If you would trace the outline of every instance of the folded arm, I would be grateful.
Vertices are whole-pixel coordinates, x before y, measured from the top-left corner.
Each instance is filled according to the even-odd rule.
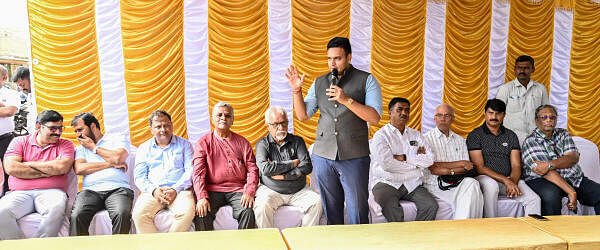
[[[75,162],[74,166],[74,170],[77,175],[88,175],[101,170],[111,167],[111,164],[108,162],[88,162],[87,163],[85,159],[77,159]]]
[[[22,158],[18,156],[7,156],[5,159],[5,169],[7,174],[13,176],[24,179],[34,179],[39,178],[66,174],[72,167],[74,160],[68,157],[63,158],[59,157],[57,159],[48,161],[42,161],[22,162]]]
[[[2,105],[1,103],[0,104],[3,107],[0,107],[0,117],[9,117],[13,116],[18,112],[18,108],[14,106],[6,106]]]
[[[260,170],[260,173],[265,176],[271,176],[283,174],[288,172],[294,168],[294,164],[293,159],[282,161],[272,161],[269,156],[268,149],[268,142],[261,140],[256,146],[256,164]]]

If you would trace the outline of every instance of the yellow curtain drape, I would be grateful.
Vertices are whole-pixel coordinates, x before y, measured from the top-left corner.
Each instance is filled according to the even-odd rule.
[[[148,116],[155,110],[165,110],[171,115],[175,134],[187,138],[187,132],[184,93],[185,81],[183,59],[183,2],[155,0],[151,1],[133,0],[121,0],[121,19],[126,88],[132,144],[137,146],[152,137],[149,131]]]
[[[556,7],[559,8],[567,9],[572,10],[574,5],[574,1],[576,0],[556,0]]]
[[[326,45],[330,39],[337,36],[348,37],[350,24],[350,1],[340,0],[292,0],[292,61],[299,71],[306,74],[305,81],[303,88],[303,96],[305,96],[309,88],[315,79],[329,71],[327,63]],[[300,122],[294,114],[294,134],[303,137],[308,146],[314,142],[319,112],[308,121]]]
[[[84,111],[92,112],[103,126],[102,98],[99,77],[99,66],[96,41],[94,6],[94,1],[88,0],[53,1],[29,0],[28,5],[32,59],[38,60],[39,64],[34,64],[32,70],[35,82],[35,92],[38,112],[49,109],[55,110],[63,115],[65,128],[63,136],[75,142],[75,134],[70,124],[73,116]]]
[[[533,57],[535,61],[535,71],[530,78],[544,85],[549,89],[551,71],[553,43],[554,23],[554,14],[555,0],[530,1],[526,0],[513,0],[510,5],[510,12],[509,29],[507,49],[507,57],[505,82],[515,79],[514,69],[515,59],[519,56],[525,54]]]
[[[422,88],[424,65],[425,30],[426,14],[426,1],[418,0],[397,0],[393,1],[381,0],[375,0],[373,4],[373,18],[371,71],[380,84],[383,100],[383,111],[382,118],[378,124],[371,124],[370,130],[371,135],[381,127],[389,122],[388,103],[394,97],[403,97],[408,99],[411,103],[410,119],[407,125],[420,131],[421,125],[422,103],[423,92]]]
[[[267,134],[263,115],[270,103],[269,98],[269,63],[267,2],[259,0],[213,0],[208,2],[208,36],[209,42],[208,85],[209,106],[212,114],[212,108],[218,101],[226,101],[234,107],[234,123],[232,130],[245,136],[253,145]]]
[[[466,1],[448,1],[446,9],[446,33],[443,102],[452,105],[455,109],[455,120],[452,126],[453,131],[464,137],[475,128],[481,125],[483,121],[483,110],[488,94],[488,73],[492,4],[491,0],[473,1]],[[428,117],[425,119],[434,119]]]
[[[568,121],[567,128],[574,135],[580,136],[592,141],[600,146],[600,109],[600,93],[598,90],[600,83],[600,5],[587,0],[578,0],[575,4],[573,16],[573,31],[571,49],[570,76],[568,110]]]

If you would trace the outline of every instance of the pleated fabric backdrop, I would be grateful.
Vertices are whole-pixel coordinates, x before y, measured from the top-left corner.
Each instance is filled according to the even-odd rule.
[[[383,88],[384,118],[377,124],[370,124],[371,134],[388,122],[387,103],[395,96],[408,98],[412,104],[410,126],[425,132],[434,127],[433,117],[435,106],[447,102],[456,108],[456,121],[452,128],[463,136],[483,122],[483,107],[487,99],[495,96],[498,87],[514,78],[514,59],[521,54],[529,54],[536,59],[536,71],[531,77],[548,87],[550,100],[559,110],[559,126],[600,144],[600,91],[600,4],[595,0],[489,0],[477,1],[455,0],[292,0],[196,0],[174,1],[152,0],[59,0],[55,1],[29,0],[28,5],[33,65],[33,82],[38,110],[54,109],[64,114],[67,126],[75,114],[85,111],[93,112],[100,120],[105,132],[127,134],[135,146],[150,138],[147,118],[152,111],[162,109],[172,114],[175,133],[194,141],[211,130],[210,111],[217,101],[227,101],[235,107],[234,131],[246,136],[253,144],[267,134],[263,114],[270,105],[281,105],[289,111],[290,130],[312,144],[318,115],[305,122],[299,122],[292,114],[292,97],[284,72],[288,65],[294,64],[307,75],[303,89],[305,94],[315,78],[327,72],[326,42],[334,36],[349,36],[353,47],[353,63],[355,67],[372,72]],[[74,139],[73,129],[68,126],[64,136]]]

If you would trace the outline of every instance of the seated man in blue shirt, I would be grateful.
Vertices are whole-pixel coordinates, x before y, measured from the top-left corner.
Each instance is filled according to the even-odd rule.
[[[71,236],[89,235],[88,228],[93,217],[100,210],[106,209],[111,217],[113,234],[127,234],[131,227],[131,211],[133,199],[133,192],[130,186],[126,162],[130,145],[124,135],[103,135],[98,121],[92,113],[86,112],[74,117],[71,124],[75,131],[80,145],[76,148],[76,152],[74,169],[76,174],[84,176],[83,183],[83,190],[77,194],[70,220],[70,232]]]
[[[193,151],[190,142],[183,138],[173,134],[173,126],[170,115],[166,111],[158,110],[152,113],[149,118],[150,130],[154,137],[140,145],[136,157],[134,170],[135,176],[135,183],[142,193],[137,199],[133,213],[134,222],[138,233],[157,233],[158,231],[154,223],[154,217],[161,210],[167,208],[174,214],[174,221],[170,227],[168,232],[178,232],[187,231],[191,226],[195,213],[195,203],[190,188],[192,184],[191,180]]]
[[[536,127],[523,143],[522,159],[523,163],[523,175],[526,182],[541,198],[541,215],[561,215],[562,197],[569,196],[568,209],[575,210],[578,200],[585,205],[593,206],[596,214],[600,216],[600,185],[584,176],[579,163],[579,152],[569,132],[562,128],[556,128],[557,118],[557,112],[555,107],[551,105],[541,105],[535,111]]]

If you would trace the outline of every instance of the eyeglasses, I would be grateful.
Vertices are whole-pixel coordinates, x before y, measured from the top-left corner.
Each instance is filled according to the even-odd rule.
[[[54,126],[40,125],[47,128],[52,131],[62,131],[64,128],[64,126]]]
[[[557,118],[557,116],[538,116],[539,119],[543,121],[544,120],[548,119],[552,120],[556,120]]]
[[[280,126],[285,127],[287,127],[288,123],[288,121],[282,121],[284,122],[272,123],[268,123],[268,125],[276,128]]]
[[[452,115],[448,114],[435,114],[436,117],[440,118],[444,118],[448,119],[452,117]]]

